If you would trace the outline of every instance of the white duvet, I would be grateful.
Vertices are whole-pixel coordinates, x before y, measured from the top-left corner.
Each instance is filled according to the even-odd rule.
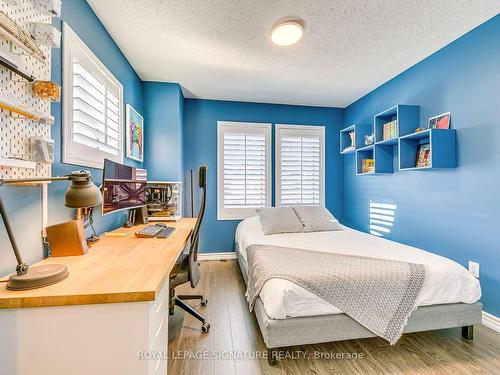
[[[416,302],[418,306],[452,303],[473,303],[479,300],[481,296],[480,282],[467,270],[462,266],[447,258],[419,249],[377,237],[345,227],[342,231],[264,235],[259,217],[255,216],[244,220],[238,226],[236,233],[236,241],[243,257],[246,261],[246,249],[253,244],[261,244],[299,248],[304,249],[372,257],[424,264],[426,268],[426,279]],[[342,313],[339,309],[312,293],[287,280],[275,278],[270,280],[265,283],[260,293],[260,298],[269,317],[274,319]]]

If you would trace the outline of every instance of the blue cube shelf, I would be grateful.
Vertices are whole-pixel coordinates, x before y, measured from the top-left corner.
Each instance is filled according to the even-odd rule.
[[[414,132],[419,126],[420,107],[416,105],[396,105],[374,116],[373,125],[352,125],[340,131],[340,154],[355,153],[356,157],[356,175],[377,175],[394,173],[398,166],[400,171],[424,170],[443,168],[456,168],[457,164],[456,155],[456,129],[429,129],[416,133]],[[426,143],[430,144],[430,158],[431,162],[429,166],[420,168],[416,167],[419,146]],[[397,128],[398,136],[387,140],[383,140],[383,126],[386,122],[397,120]],[[374,159],[374,172],[368,173],[361,173],[361,159]],[[343,151],[352,144],[348,132],[353,130],[355,131],[355,150]],[[375,144],[365,146],[365,136],[375,133]]]
[[[372,125],[356,125],[356,149],[360,149],[364,147],[366,147],[365,142],[365,136],[369,136],[373,134],[373,129]]]
[[[427,129],[425,131],[414,133],[399,138],[399,171],[425,170],[443,168],[456,168],[457,164],[456,159],[456,129]],[[430,165],[426,167],[416,167],[419,146],[423,144],[430,144]]]
[[[340,153],[345,154],[354,153],[358,149],[365,147],[365,136],[373,134],[373,130],[371,125],[360,125],[356,124],[345,128],[340,131]],[[353,129],[355,132],[355,149],[350,149],[346,150],[351,144],[351,140],[349,134]]]
[[[375,151],[374,155],[375,163],[375,174],[383,174],[394,173],[394,143],[389,143],[391,144],[386,143],[380,144],[380,143],[375,145]]]
[[[396,105],[374,116],[375,143],[384,142],[392,142],[392,144],[397,144],[397,137],[413,133],[419,125],[420,118],[420,110],[419,106],[413,105]],[[389,140],[383,140],[383,128],[384,124],[393,120],[397,120],[397,136]]]
[[[371,175],[375,174],[375,172],[365,173],[362,172],[362,160],[365,159],[374,159],[374,145],[370,145],[364,147],[357,150],[356,151],[356,174],[359,175]]]

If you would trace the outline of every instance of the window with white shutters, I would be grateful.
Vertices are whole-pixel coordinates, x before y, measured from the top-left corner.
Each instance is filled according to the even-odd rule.
[[[270,206],[271,200],[271,181],[270,158],[271,124],[228,122],[218,122],[218,220],[244,219],[255,214],[255,209]]]
[[[324,201],[324,126],[276,125],[276,206],[307,205],[324,206]]]
[[[67,163],[99,168],[103,168],[103,162],[105,158],[121,163],[123,159],[123,86],[71,29],[68,25],[64,24],[63,68],[64,72],[63,91],[64,130],[63,149],[63,162]]]

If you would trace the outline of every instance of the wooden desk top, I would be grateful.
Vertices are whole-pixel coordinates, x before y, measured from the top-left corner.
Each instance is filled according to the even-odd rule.
[[[100,241],[92,246],[86,254],[82,256],[61,257],[47,258],[34,265],[54,263],[67,265],[69,272],[69,278],[59,283],[38,289],[23,291],[10,291],[6,289],[6,283],[0,283],[0,309],[108,303],[151,301],[155,299],[158,292],[168,278],[177,258],[182,251],[196,222],[196,218],[185,218],[176,223],[167,223],[177,229],[166,239],[150,239],[136,238],[134,233],[144,226],[138,226],[128,229],[120,228],[114,231],[128,233],[127,237],[101,237]]]

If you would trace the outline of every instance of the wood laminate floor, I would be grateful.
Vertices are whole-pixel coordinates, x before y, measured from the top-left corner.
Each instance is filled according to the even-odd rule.
[[[266,349],[254,314],[249,312],[244,295],[245,285],[236,261],[208,261],[201,264],[203,277],[197,288],[193,290],[187,284],[178,289],[177,293],[203,293],[209,300],[208,307],[201,307],[198,300],[188,302],[209,319],[212,328],[208,334],[201,333],[201,324],[178,308],[169,321],[169,375],[195,375],[202,374],[213,375],[236,374],[240,375],[279,374],[421,374],[500,374],[500,334],[483,326],[476,326],[474,340],[470,342],[461,339],[460,328],[409,334],[405,334],[395,346],[391,346],[384,340],[379,338],[363,339],[289,348],[285,354],[299,359],[281,359],[276,366],[270,367],[265,359],[258,358]],[[343,354],[344,358],[334,359],[326,357]],[[303,356],[313,356],[305,360]]]

